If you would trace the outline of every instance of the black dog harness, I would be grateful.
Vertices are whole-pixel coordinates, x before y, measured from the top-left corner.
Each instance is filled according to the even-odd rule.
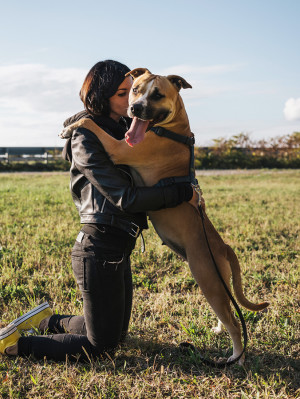
[[[152,127],[150,130],[154,132],[157,135],[161,137],[165,137],[177,142],[187,145],[190,149],[190,156],[189,175],[180,177],[171,177],[163,179],[158,182],[156,186],[161,186],[161,187],[176,183],[182,183],[186,182],[191,183],[194,187],[198,185],[198,182],[195,176],[194,159],[194,148],[195,140],[194,135],[190,136],[190,137],[179,134],[168,130],[162,127]]]

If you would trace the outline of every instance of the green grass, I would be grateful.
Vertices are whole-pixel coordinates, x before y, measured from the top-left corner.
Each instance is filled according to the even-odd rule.
[[[151,228],[145,233],[146,253],[141,255],[139,239],[132,257],[134,286],[134,303],[129,336],[124,346],[119,349],[114,361],[99,361],[86,364],[65,362],[37,361],[33,359],[0,357],[0,398],[214,398],[300,398],[299,331],[299,214],[300,171],[262,171],[229,175],[199,176],[206,201],[207,213],[222,236],[235,250],[240,260],[246,297],[254,301],[269,300],[270,306],[265,313],[253,313],[243,310],[249,333],[249,342],[244,368],[236,365],[220,370],[203,365],[195,355],[180,353],[178,343],[187,339],[198,345],[203,355],[227,357],[231,347],[231,342],[226,332],[216,337],[211,331],[217,320],[191,276],[188,266],[162,244]],[[55,311],[73,314],[82,314],[82,303],[72,274],[70,251],[80,227],[78,215],[69,193],[68,174],[0,174],[0,316],[2,326],[47,299]]]

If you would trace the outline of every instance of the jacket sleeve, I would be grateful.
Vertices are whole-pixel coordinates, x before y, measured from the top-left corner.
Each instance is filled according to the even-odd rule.
[[[71,143],[73,161],[78,169],[99,192],[103,195],[114,205],[121,210],[132,213],[160,210],[161,208],[175,207],[184,201],[188,201],[192,198],[193,190],[189,183],[174,184],[167,187],[134,187],[121,170],[118,169],[111,160],[98,139],[93,133],[86,129],[80,128],[73,132]]]

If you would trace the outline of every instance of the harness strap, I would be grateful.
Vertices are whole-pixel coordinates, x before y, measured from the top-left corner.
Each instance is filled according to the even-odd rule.
[[[189,175],[187,176],[166,178],[159,181],[156,186],[162,187],[167,186],[171,184],[178,183],[190,183],[194,186],[198,185],[198,182],[195,176],[194,159],[194,148],[195,140],[194,135],[190,136],[190,137],[179,134],[168,130],[162,127],[152,127],[150,130],[154,132],[157,135],[161,137],[165,137],[185,145],[189,146],[190,150],[190,156]]]
[[[153,128],[149,129],[159,136],[168,138],[181,143],[189,146],[193,146],[195,143],[194,135],[190,137],[179,134],[168,130],[162,127],[151,127]]]
[[[158,187],[165,187],[173,184],[180,183],[192,183],[190,176],[183,176],[179,177],[170,177],[162,179],[154,186]]]

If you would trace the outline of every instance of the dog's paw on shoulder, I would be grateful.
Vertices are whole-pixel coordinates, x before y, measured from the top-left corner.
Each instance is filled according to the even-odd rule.
[[[72,129],[71,129],[68,127],[64,128],[59,134],[59,137],[63,139],[66,139],[71,137],[72,133]]]

